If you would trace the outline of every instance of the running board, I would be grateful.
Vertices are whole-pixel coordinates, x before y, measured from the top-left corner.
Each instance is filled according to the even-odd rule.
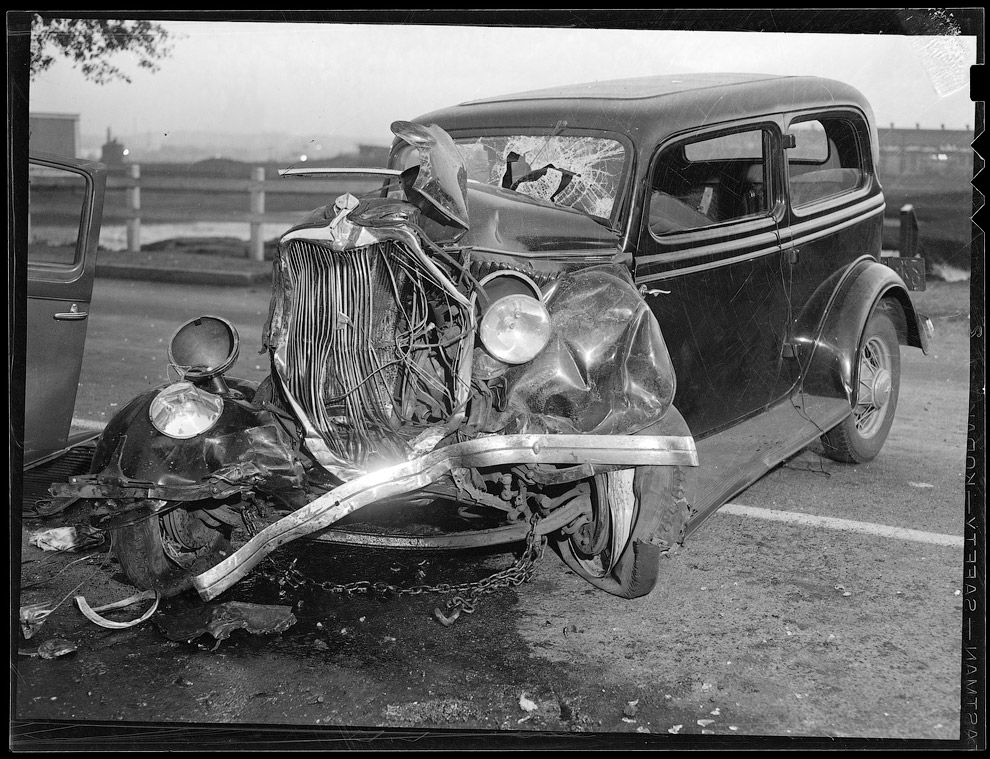
[[[724,431],[696,441],[699,460],[698,476],[699,480],[694,515],[686,525],[684,538],[688,537],[731,498],[747,488],[776,466],[798,452],[844,419],[851,411],[847,400],[807,396],[798,396],[787,400],[753,418]]]

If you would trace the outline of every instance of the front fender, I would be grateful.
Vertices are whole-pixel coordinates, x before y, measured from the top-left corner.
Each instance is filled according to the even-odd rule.
[[[238,465],[250,463],[253,479],[278,489],[300,485],[303,477],[301,465],[294,454],[295,446],[291,434],[267,408],[249,402],[256,389],[255,383],[227,377],[228,393],[224,394],[224,407],[220,418],[208,431],[188,439],[175,439],[161,433],[152,425],[149,410],[152,401],[165,386],[158,387],[133,399],[110,421],[97,443],[88,480],[103,486],[126,487],[137,484],[159,491],[188,492],[199,497],[209,497],[210,492],[204,485],[219,472],[235,472]]]
[[[812,395],[847,399],[851,403],[855,401],[854,393],[860,340],[867,321],[875,308],[883,301],[889,301],[896,310],[895,319],[899,340],[902,344],[920,348],[927,354],[931,323],[915,310],[904,282],[894,270],[870,257],[863,257],[825,281],[816,291],[795,320],[793,340],[801,366],[801,390]]]
[[[635,433],[659,421],[670,407],[675,393],[675,374],[658,322],[633,283],[627,266],[608,264],[562,274],[548,289],[546,301],[552,328],[546,348],[529,363],[512,368],[505,373],[506,399],[503,411],[494,417],[490,430],[512,433],[529,433],[619,435]]]

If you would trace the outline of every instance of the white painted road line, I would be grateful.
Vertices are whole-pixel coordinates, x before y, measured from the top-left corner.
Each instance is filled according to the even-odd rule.
[[[102,422],[97,422],[83,419],[73,418],[71,421],[71,427],[86,430],[101,431],[105,428],[106,424]]]
[[[733,515],[808,526],[839,530],[889,538],[962,548],[964,544],[964,538],[950,535],[889,526],[872,523],[747,506],[739,504],[730,503],[722,506],[718,512]]]

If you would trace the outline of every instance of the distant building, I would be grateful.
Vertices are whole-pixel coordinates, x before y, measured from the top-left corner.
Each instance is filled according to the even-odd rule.
[[[361,167],[383,167],[386,165],[390,150],[389,146],[385,146],[358,144],[358,161]]]
[[[73,158],[78,157],[78,147],[80,143],[78,114],[48,113],[29,113],[29,149],[32,151],[50,153]]]
[[[123,167],[126,153],[124,146],[111,136],[111,131],[109,127],[107,130],[107,140],[102,147],[100,160],[111,169]]]
[[[967,130],[925,129],[892,128],[879,128],[880,160],[879,173],[882,179],[892,179],[927,176],[956,177],[964,178],[968,182],[973,170],[973,133]]]

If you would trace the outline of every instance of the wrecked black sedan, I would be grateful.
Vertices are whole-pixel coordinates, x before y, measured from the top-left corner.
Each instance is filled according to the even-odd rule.
[[[169,347],[169,362],[181,379],[132,400],[102,432],[90,474],[52,488],[56,497],[94,499],[96,522],[113,531],[116,555],[133,584],[170,593],[192,586],[208,601],[235,583],[278,547],[298,538],[393,548],[453,548],[548,539],[569,568],[607,593],[640,597],[657,585],[662,559],[732,496],[821,435],[826,453],[839,461],[865,462],[877,455],[891,425],[898,397],[899,343],[927,350],[931,324],[916,313],[905,284],[880,258],[884,199],[876,174],[877,139],[869,105],[845,84],[813,78],[719,75],[664,77],[594,83],[472,102],[392,125],[395,136],[388,169],[287,171],[349,179],[362,190],[340,194],[281,237],[276,255],[269,318],[261,340],[272,370],[259,387],[229,375],[241,340],[223,316],[199,316],[178,328]],[[232,551],[230,529],[244,521],[255,528],[246,544]]]

